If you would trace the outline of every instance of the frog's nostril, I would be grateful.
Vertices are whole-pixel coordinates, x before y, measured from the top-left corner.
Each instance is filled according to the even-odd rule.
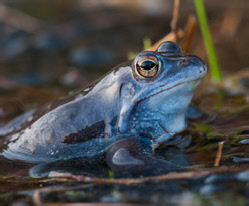
[[[206,71],[206,67],[204,66],[202,66],[199,71],[199,73],[205,72]]]
[[[188,66],[190,63],[191,62],[185,59],[181,59],[179,63],[181,66]]]

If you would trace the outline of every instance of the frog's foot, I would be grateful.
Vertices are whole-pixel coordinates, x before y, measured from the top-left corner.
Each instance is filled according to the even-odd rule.
[[[116,143],[111,147],[107,153],[106,157],[106,161],[108,165],[114,173],[115,177],[124,177],[145,176],[156,175],[183,170],[185,167],[178,165],[166,160],[154,157],[148,154],[148,150],[146,151],[145,145],[142,145],[140,140],[133,138],[129,138],[127,139],[121,140]]]
[[[51,171],[61,172],[65,172],[81,174],[89,175],[108,176],[108,167],[105,163],[105,162],[100,160],[98,161],[94,160],[93,162],[90,158],[73,158],[75,159],[61,160],[45,163],[41,163],[31,168],[29,172],[29,175],[34,178],[40,178],[48,176]]]

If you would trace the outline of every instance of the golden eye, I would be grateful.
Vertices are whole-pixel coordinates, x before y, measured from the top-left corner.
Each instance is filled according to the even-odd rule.
[[[141,75],[143,77],[149,78],[154,77],[157,73],[159,69],[159,63],[157,58],[153,56],[144,56],[139,59],[138,60],[136,64],[136,69],[139,75]]]

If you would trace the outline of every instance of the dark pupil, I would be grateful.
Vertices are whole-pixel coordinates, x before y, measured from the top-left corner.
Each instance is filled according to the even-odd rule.
[[[152,61],[145,61],[141,63],[140,67],[144,69],[145,70],[149,70],[155,66],[156,64]]]

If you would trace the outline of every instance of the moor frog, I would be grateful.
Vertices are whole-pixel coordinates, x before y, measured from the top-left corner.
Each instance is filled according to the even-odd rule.
[[[169,171],[178,167],[163,159],[158,159],[152,156],[155,148],[172,140],[173,135],[184,130],[186,126],[186,114],[194,91],[206,73],[206,65],[199,57],[185,54],[178,45],[172,42],[163,42],[155,52],[145,51],[141,53],[132,61],[119,65],[100,80],[77,94],[66,99],[60,100],[42,108],[31,111],[15,119],[0,129],[0,135],[7,137],[9,142],[6,149],[2,153],[6,158],[26,161],[43,163],[61,161],[66,161],[77,158],[97,162],[102,158],[113,171],[117,172],[126,170],[132,172],[134,168],[144,170],[151,170],[155,167],[159,167],[164,171]]]

